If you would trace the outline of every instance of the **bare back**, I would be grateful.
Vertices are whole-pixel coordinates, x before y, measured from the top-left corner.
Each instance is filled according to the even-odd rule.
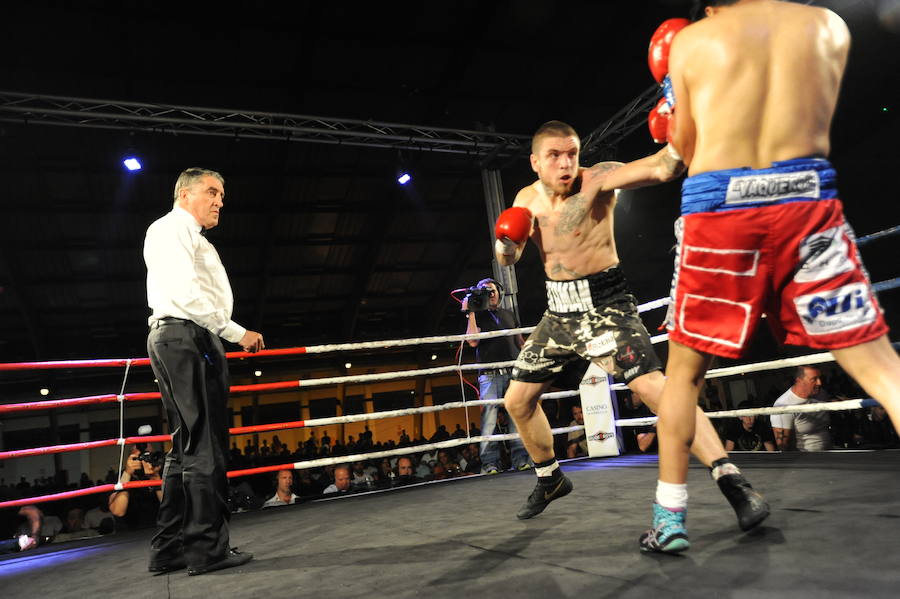
[[[708,171],[741,167],[764,168],[776,161],[814,155],[827,156],[830,149],[829,132],[849,47],[849,33],[841,18],[828,10],[772,0],[759,0],[731,6],[684,29],[675,40],[670,63],[676,99],[675,144],[681,151],[692,175]]]
[[[613,233],[613,219],[616,196],[613,191],[593,194],[580,191],[562,199],[551,199],[539,180],[520,191],[513,205],[529,208],[535,218],[531,238],[539,249],[547,277],[552,280],[571,280],[597,273],[617,264],[618,260]],[[602,163],[591,169],[581,169],[582,188],[588,188],[587,180],[599,166],[608,165],[618,167],[621,163]]]

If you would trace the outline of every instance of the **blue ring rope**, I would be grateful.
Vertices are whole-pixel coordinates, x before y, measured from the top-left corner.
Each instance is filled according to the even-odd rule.
[[[891,228],[858,238],[856,241],[857,245],[860,246],[864,245],[869,242],[880,238],[890,236],[900,232],[900,225]]]

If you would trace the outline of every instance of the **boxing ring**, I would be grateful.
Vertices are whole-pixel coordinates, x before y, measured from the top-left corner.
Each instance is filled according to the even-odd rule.
[[[576,487],[570,498],[558,502],[534,520],[516,521],[514,513],[533,485],[532,472],[455,478],[348,496],[329,497],[276,509],[234,514],[231,527],[232,543],[257,555],[247,566],[190,579],[181,571],[153,578],[145,570],[151,530],[143,530],[40,548],[0,558],[2,597],[32,596],[71,597],[121,592],[140,597],[254,597],[281,592],[308,593],[318,596],[453,596],[472,591],[488,597],[557,596],[643,597],[654,591],[690,596],[749,596],[763,593],[801,597],[896,596],[896,538],[900,530],[900,451],[839,451],[819,453],[732,453],[733,459],[769,501],[773,515],[757,529],[741,534],[705,467],[693,461],[689,475],[692,551],[679,557],[638,554],[637,537],[646,522],[657,473],[655,455],[628,455],[565,461],[564,468]],[[122,463],[126,444],[169,441],[167,435],[123,436],[124,413],[129,404],[159,399],[159,393],[125,393],[131,370],[150,365],[146,357],[0,364],[0,371],[88,368],[123,368],[123,381],[119,393],[0,405],[0,415],[107,403],[119,406],[119,438],[0,452],[0,460],[117,446]],[[497,362],[231,386],[234,395],[435,376],[463,372],[512,366],[512,362]],[[475,418],[479,406],[503,401],[478,399],[395,410],[230,428],[232,436],[316,427],[451,410],[466,410],[466,423]],[[411,454],[518,435],[468,435],[462,438],[373,452],[314,459],[229,471],[230,479],[287,469],[296,470]],[[532,332],[533,326],[487,333],[263,350],[257,357],[307,355],[451,343]],[[0,502],[0,510],[161,484],[153,480],[111,484]],[[821,404],[708,412],[710,418],[864,408],[877,402],[862,398]],[[799,357],[709,370],[709,379],[832,361],[831,353],[821,352]],[[646,425],[656,418],[616,419],[617,427]],[[896,227],[858,239],[859,245],[900,232]],[[900,287],[900,277],[872,286],[878,292]],[[667,306],[667,298],[640,305],[642,312]],[[578,396],[577,390],[544,394],[545,399]],[[582,425],[553,429],[557,435],[585,429]],[[230,352],[228,359],[247,358],[245,352]]]

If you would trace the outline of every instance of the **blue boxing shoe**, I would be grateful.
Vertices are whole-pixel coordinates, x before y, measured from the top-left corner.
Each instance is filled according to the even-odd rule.
[[[643,533],[639,540],[639,544],[641,552],[677,553],[687,550],[690,546],[685,526],[686,516],[686,508],[676,509],[669,509],[653,502],[653,528]]]

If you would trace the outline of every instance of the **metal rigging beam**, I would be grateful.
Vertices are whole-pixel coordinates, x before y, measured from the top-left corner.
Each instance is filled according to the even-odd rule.
[[[661,86],[654,84],[648,88],[584,138],[581,153],[586,163],[606,152],[614,153],[618,143],[638,128],[646,123],[646,115],[655,105],[662,93]]]
[[[530,135],[510,134],[373,121],[291,114],[118,101],[0,91],[0,121],[22,123],[177,134],[205,135],[247,139],[260,139],[355,146],[417,150],[462,154],[480,157],[492,154],[498,157],[510,157],[527,153],[530,142]]]

